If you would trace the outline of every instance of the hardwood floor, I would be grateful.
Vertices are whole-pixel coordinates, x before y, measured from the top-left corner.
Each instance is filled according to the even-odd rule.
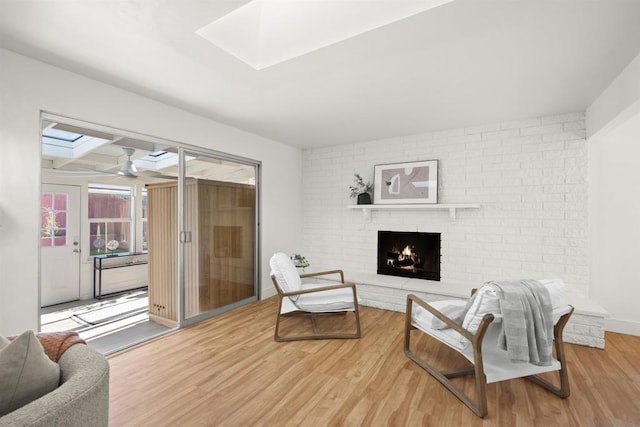
[[[241,308],[110,357],[111,374],[110,393],[110,426],[269,426],[292,425],[317,426],[361,425],[424,426],[563,426],[626,427],[640,425],[640,337],[611,333],[607,333],[605,350],[567,344],[567,351],[571,389],[571,397],[563,400],[524,379],[491,384],[488,388],[489,413],[485,419],[480,419],[435,380],[403,354],[403,314],[361,306],[362,338],[357,340],[308,341],[277,343],[273,341],[276,301],[272,298]],[[458,355],[443,345],[420,339],[417,344],[443,363],[457,359]],[[309,320],[292,317],[290,328],[294,328]],[[471,379],[461,379],[467,385],[471,388]]]

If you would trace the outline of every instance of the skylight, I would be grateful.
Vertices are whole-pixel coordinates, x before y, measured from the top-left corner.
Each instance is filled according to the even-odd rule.
[[[277,64],[397,21],[450,2],[454,0],[276,0],[253,0],[195,32],[222,49],[258,70]]]
[[[156,151],[149,154],[147,155],[150,157],[157,158],[162,156],[168,153],[165,151]]]
[[[84,135],[63,130],[52,128],[47,128],[43,130],[43,135],[49,138],[58,140],[72,143],[84,136]]]
[[[42,154],[46,156],[73,159],[81,158],[97,148],[111,143],[111,141],[106,139],[98,138],[86,135],[67,131],[53,128],[48,128],[43,130],[42,135]]]

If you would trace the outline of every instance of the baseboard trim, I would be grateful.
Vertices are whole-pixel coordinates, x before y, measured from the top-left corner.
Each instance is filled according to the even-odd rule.
[[[640,322],[628,320],[623,320],[610,318],[605,320],[605,330],[609,332],[613,332],[631,335],[640,336]]]

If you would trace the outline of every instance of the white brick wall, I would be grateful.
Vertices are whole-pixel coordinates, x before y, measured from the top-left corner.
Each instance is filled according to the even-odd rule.
[[[421,134],[304,150],[303,156],[303,223],[304,247],[300,249],[316,268],[342,268],[348,272],[371,274],[376,272],[377,230],[442,232],[441,285],[476,287],[485,281],[521,278],[562,278],[574,294],[588,297],[590,278],[587,233],[587,147],[583,112],[579,112]],[[458,210],[456,223],[450,221],[447,211],[431,210],[372,210],[370,220],[365,219],[361,211],[345,208],[355,202],[348,197],[348,186],[352,184],[354,172],[361,174],[365,180],[373,180],[373,165],[439,159],[438,203],[479,203],[481,209]]]
[[[590,315],[575,313],[575,311],[566,327],[563,334],[566,342],[600,348],[604,348],[605,344],[604,335],[604,318]]]

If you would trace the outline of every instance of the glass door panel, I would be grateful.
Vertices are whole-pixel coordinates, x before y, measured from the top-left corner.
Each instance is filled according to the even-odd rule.
[[[256,166],[233,160],[227,160],[193,152],[184,152],[184,177],[182,181],[183,227],[180,236],[183,260],[184,291],[183,304],[185,324],[191,323],[200,319],[257,299],[256,284],[257,223]]]

